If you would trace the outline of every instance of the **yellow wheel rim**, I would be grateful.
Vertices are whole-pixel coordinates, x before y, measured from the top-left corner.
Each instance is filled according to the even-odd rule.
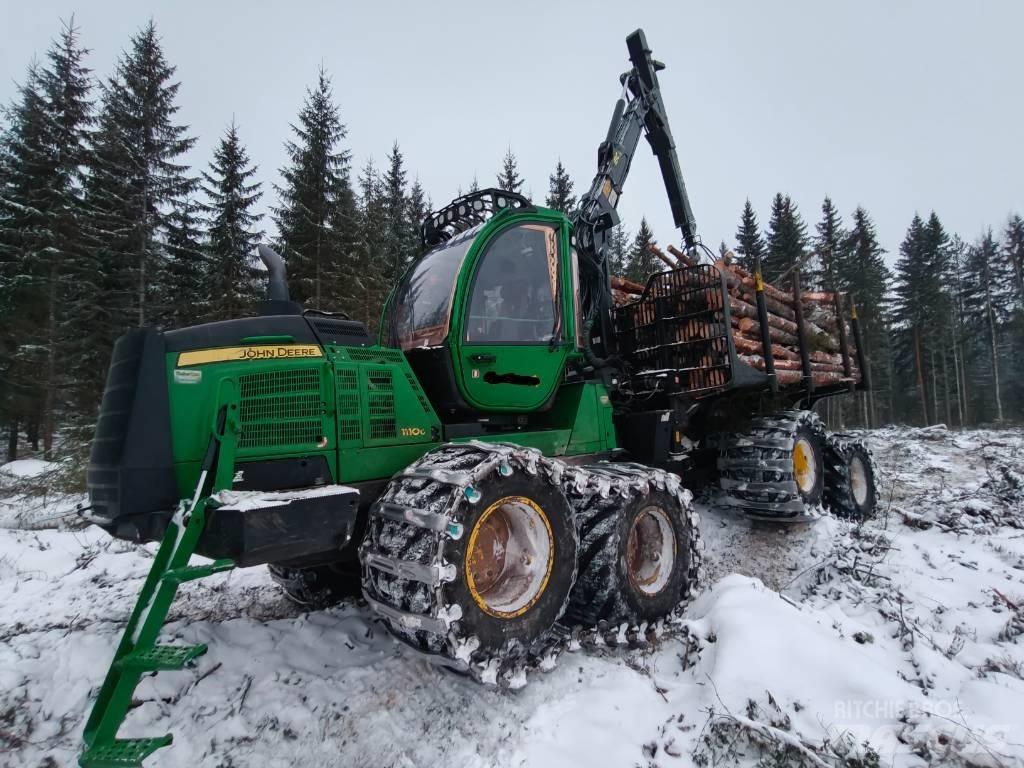
[[[522,615],[534,605],[544,592],[550,577],[555,555],[554,539],[550,523],[542,508],[531,499],[520,496],[507,496],[496,501],[488,507],[477,521],[468,538],[465,557],[465,572],[468,589],[476,605],[487,614],[506,619]]]
[[[794,477],[801,493],[809,493],[813,488],[817,480],[817,468],[814,456],[813,447],[807,438],[801,437],[796,440],[793,450],[793,467]]]

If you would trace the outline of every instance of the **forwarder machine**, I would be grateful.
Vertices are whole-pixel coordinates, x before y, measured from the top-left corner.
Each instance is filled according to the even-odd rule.
[[[422,222],[423,253],[393,289],[375,341],[362,323],[290,302],[282,258],[260,246],[270,285],[259,315],[168,331],[144,328],[129,332],[115,344],[88,471],[91,520],[118,538],[161,543],[85,728],[80,766],[136,766],[172,738],[117,738],[139,680],[147,674],[184,668],[207,647],[158,644],[158,634],[179,585],[230,569],[264,564],[293,599],[318,606],[359,591],[382,622],[414,651],[485,683],[518,687],[531,664],[546,667],[574,626],[644,626],[666,615],[695,589],[699,559],[697,519],[679,475],[706,483],[720,462],[731,501],[750,512],[782,518],[800,516],[826,498],[846,500],[845,512],[868,513],[873,499],[869,461],[861,445],[831,438],[811,413],[792,409],[833,391],[775,387],[772,375],[740,363],[731,340],[727,285],[719,269],[706,264],[654,275],[637,302],[614,307],[606,243],[625,179],[642,133],[658,158],[673,214],[691,257],[699,246],[656,73],[642,30],[626,38],[632,67],[625,74],[592,186],[572,216],[536,206],[517,194],[491,189],[460,197]],[[708,338],[678,343],[679,322],[699,316]]]

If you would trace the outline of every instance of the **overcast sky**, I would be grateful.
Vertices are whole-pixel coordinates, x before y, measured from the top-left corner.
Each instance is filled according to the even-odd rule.
[[[65,18],[74,13],[95,74],[106,77],[132,34],[152,16],[181,83],[179,116],[199,139],[191,161],[205,166],[215,142],[234,114],[270,201],[284,156],[282,143],[320,64],[329,70],[357,171],[369,156],[381,163],[395,138],[436,205],[444,204],[477,175],[482,186],[490,185],[507,146],[513,147],[534,198],[542,202],[549,174],[560,156],[582,192],[588,185],[627,61],[624,37],[643,26],[655,56],[668,66],[659,76],[700,234],[709,246],[732,241],[744,200],[749,196],[764,225],[774,192],[789,193],[812,226],[824,195],[831,195],[847,219],[856,205],[864,205],[875,219],[884,247],[894,254],[913,213],[936,209],[947,228],[973,240],[988,226],[1001,230],[1009,212],[1024,212],[1024,175],[1022,82],[1024,2],[867,0],[855,2],[594,2],[310,2],[146,1],[4,0],[0,45],[0,102],[9,103],[33,53],[41,55]],[[619,210],[631,231],[646,214],[660,242],[678,242],[655,162],[644,142],[627,183]]]

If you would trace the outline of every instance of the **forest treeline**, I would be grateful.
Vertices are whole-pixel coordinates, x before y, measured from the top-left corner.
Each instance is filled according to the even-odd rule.
[[[179,84],[152,21],[132,37],[111,74],[99,78],[88,66],[88,53],[73,22],[63,26],[42,59],[31,63],[0,121],[0,425],[8,461],[25,451],[79,453],[91,437],[113,341],[126,330],[143,325],[174,327],[249,314],[263,287],[253,253],[258,242],[271,242],[286,258],[293,299],[348,314],[375,328],[389,289],[420,250],[419,225],[433,205],[429,193],[411,173],[396,140],[380,168],[371,160],[356,169],[329,73],[318,72],[284,143],[287,160],[269,190],[257,180],[258,167],[245,148],[244,127],[229,121],[203,168],[187,165],[196,139],[177,117]],[[828,197],[812,232],[788,195],[775,196],[763,230],[750,200],[743,208],[734,245],[720,244],[748,268],[758,256],[769,281],[800,263],[806,284],[852,292],[860,314],[873,391],[830,406],[833,418],[850,426],[898,422],[961,425],[1020,420],[1024,407],[1019,371],[1024,333],[1024,222],[1019,215],[970,243],[945,230],[936,213],[913,217],[891,270],[868,211],[858,206],[846,221]],[[613,271],[639,281],[662,267],[647,247],[656,240],[645,219],[631,235],[619,225],[612,239]],[[545,205],[568,212],[576,205],[575,185],[560,160],[549,178]],[[494,185],[521,193],[525,184],[511,148],[500,163]],[[460,193],[481,187],[475,177]]]

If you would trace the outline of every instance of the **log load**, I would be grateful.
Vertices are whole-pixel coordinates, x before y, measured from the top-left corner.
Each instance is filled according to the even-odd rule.
[[[721,278],[721,287],[709,287],[707,265],[702,272],[689,270],[700,265],[696,259],[669,245],[666,252],[651,244],[649,251],[673,273],[658,278],[658,302],[638,301],[646,287],[623,277],[611,277],[615,306],[632,305],[631,323],[638,334],[638,346],[649,354],[666,344],[674,350],[674,363],[664,367],[678,367],[692,390],[704,390],[724,385],[728,379],[728,367],[718,351],[715,362],[708,356],[688,360],[687,356],[699,353],[701,343],[730,337],[739,362],[757,370],[766,371],[764,342],[758,309],[757,279],[734,261],[730,251],[714,263]],[[828,291],[795,291],[762,282],[769,348],[778,385],[785,387],[803,384],[802,352],[806,352],[812,385],[816,387],[852,385],[862,381],[852,326],[842,312],[845,296]],[[666,337],[658,327],[667,322],[671,331]],[[723,325],[726,308],[730,319]]]
[[[663,322],[673,323],[670,338],[678,345],[698,344],[702,341],[730,335],[739,361],[758,370],[765,370],[763,333],[757,305],[758,298],[756,277],[734,261],[730,251],[715,262],[724,289],[709,287],[707,271],[690,271],[699,261],[669,244],[666,252],[651,244],[648,250],[673,273],[660,278],[657,309],[654,302],[637,303],[633,316],[634,328],[647,327]],[[842,316],[845,295],[829,291],[795,291],[762,282],[769,347],[778,383],[783,386],[798,385],[803,381],[802,347],[806,353],[813,385],[819,387],[858,383],[861,379],[852,328],[848,319]],[[716,381],[725,382],[722,372],[712,373],[714,366],[695,361],[685,370],[694,389],[714,387]],[[612,277],[616,305],[635,300],[643,294],[644,286],[620,277]],[[730,321],[723,327],[722,323],[727,305]],[[673,304],[673,291],[679,292],[678,300]]]
[[[851,328],[838,311],[843,299],[832,292],[801,291],[799,296],[764,282],[763,289],[771,351],[777,382],[783,386],[798,384],[804,379],[800,348],[800,332],[797,317],[798,301],[803,324],[803,334],[813,385],[817,387],[857,383],[861,379]],[[740,362],[762,371],[766,369],[761,325],[758,315],[754,276],[738,265],[732,263],[728,253],[715,264],[721,271],[728,287],[733,340]]]

